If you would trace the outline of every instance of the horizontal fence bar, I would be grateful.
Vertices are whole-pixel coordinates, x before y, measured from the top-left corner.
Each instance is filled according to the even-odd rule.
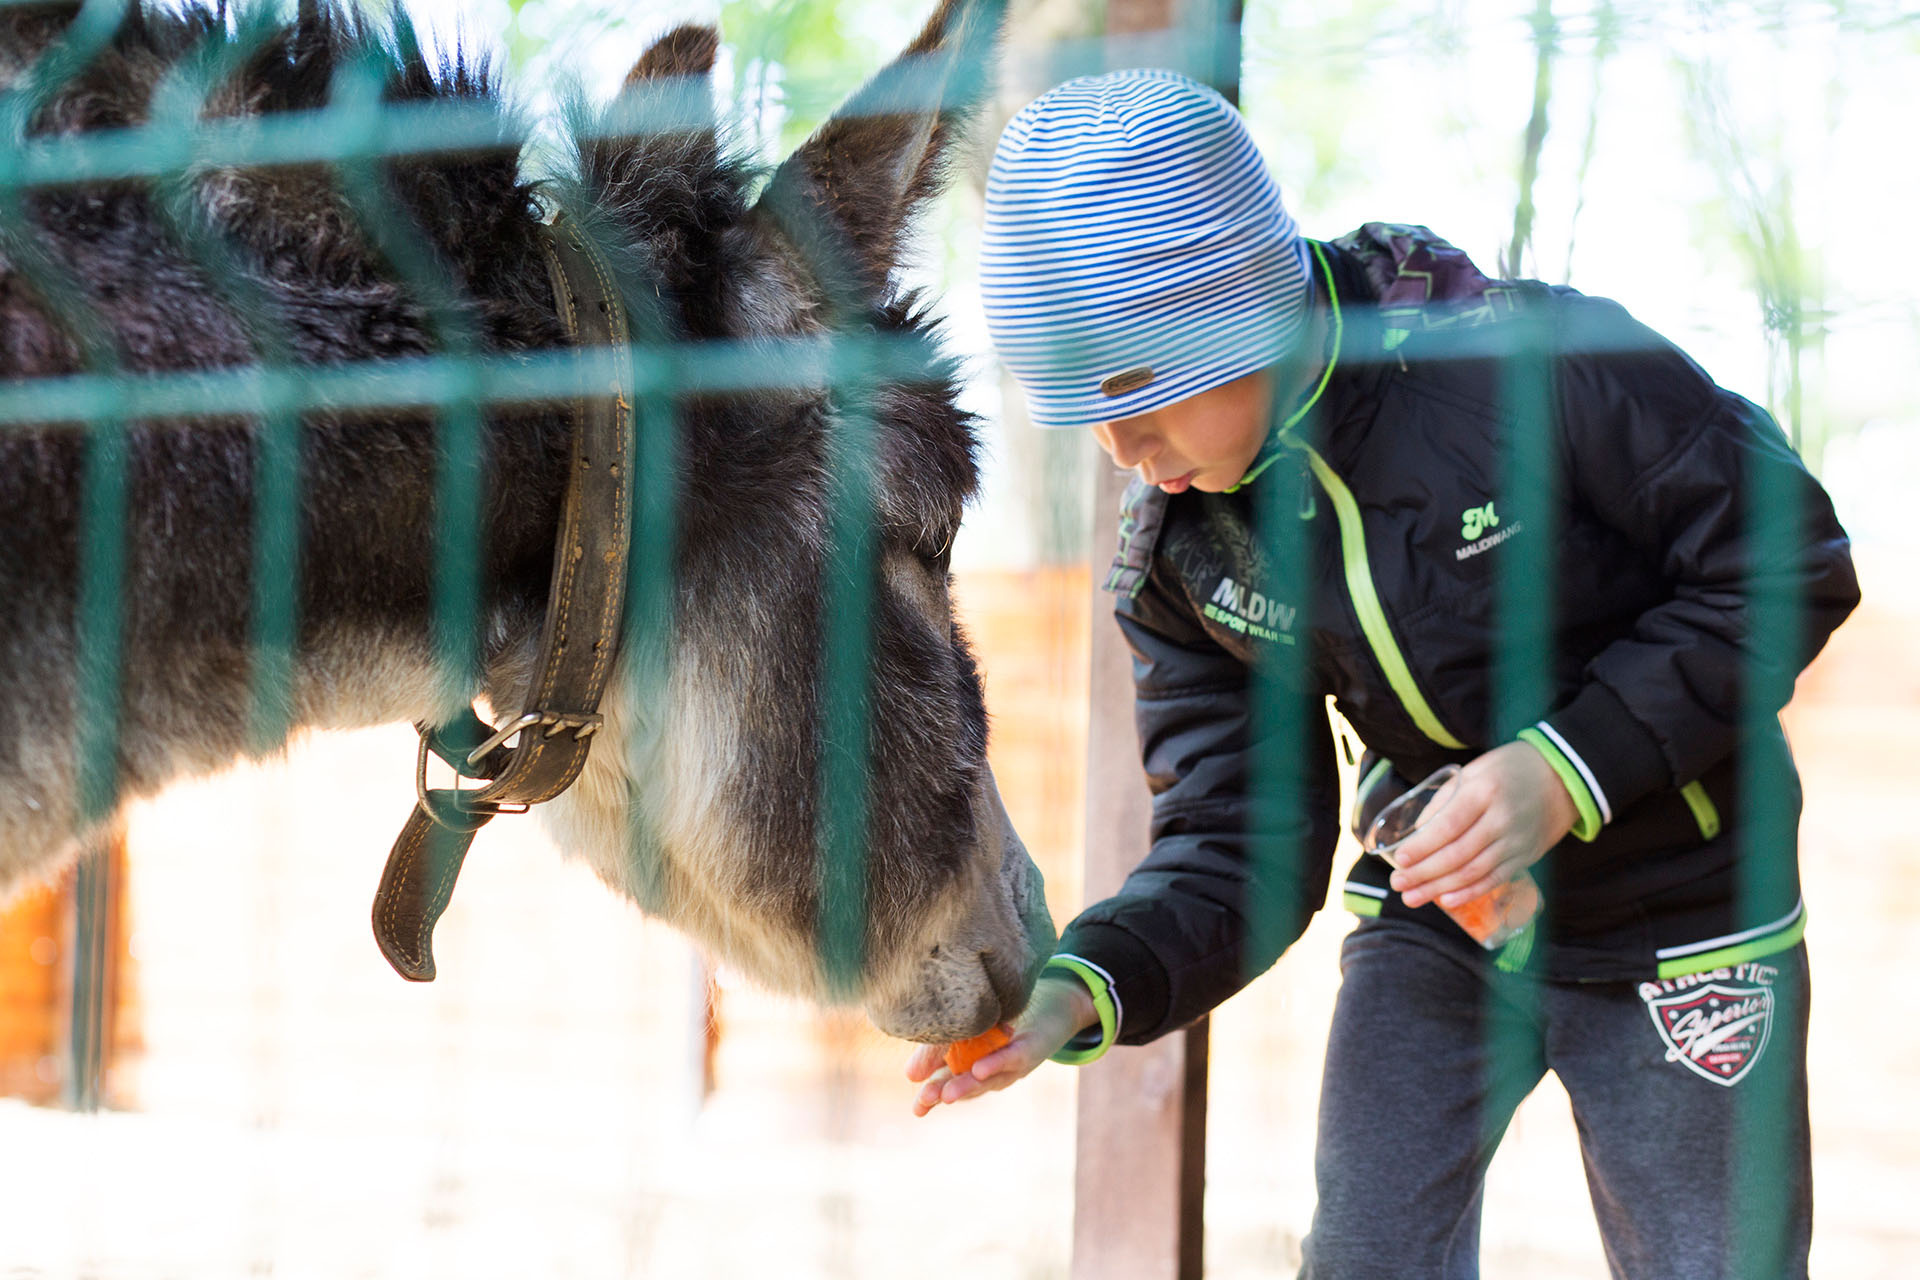
[[[937,351],[927,339],[906,334],[850,337],[690,343],[566,349],[511,356],[458,357],[430,356],[293,367],[240,366],[233,369],[129,376],[77,375],[0,383],[0,425],[58,425],[126,417],[139,419],[438,407],[471,401],[499,404],[566,402],[610,381],[625,358],[633,362],[633,383],[638,393],[714,394],[770,390],[812,390],[873,381],[910,381],[940,376]]]
[[[516,148],[541,140],[542,132],[524,116],[494,101],[385,102],[336,103],[322,109],[196,121],[189,132],[173,122],[32,138],[0,157],[0,186],[47,187],[165,175],[185,170],[334,164],[353,159],[394,159]],[[681,133],[706,126],[712,112],[713,86],[704,76],[657,79],[612,101],[593,118],[573,121],[570,136],[582,142]],[[875,104],[850,103],[842,117],[927,112],[951,106],[954,88],[942,58],[922,55],[928,74],[906,77]]]
[[[541,140],[541,131],[523,115],[493,101],[338,102],[322,109],[195,121],[188,131],[174,121],[30,139],[0,155],[0,186],[55,187],[111,180],[157,177],[192,170],[333,164],[352,159],[392,159],[516,148]],[[1063,42],[1048,54],[1013,58],[1011,70],[1019,83],[1059,79],[1145,62],[1174,67],[1216,84],[1232,76],[1238,53],[1236,26],[1170,32],[1148,36]],[[711,115],[713,86],[705,76],[653,79],[612,101],[595,118],[572,121],[571,137],[583,142],[679,133],[703,126]],[[951,106],[957,91],[945,56],[934,54],[903,58],[903,73],[874,102],[850,101],[837,114],[839,118],[926,112]]]
[[[266,366],[130,375],[67,375],[0,382],[0,426],[91,422],[122,415],[138,418],[255,415],[276,412],[440,407],[472,400],[492,404],[566,401],[607,380],[618,365],[617,349],[588,347],[517,354],[406,357],[322,365]],[[943,357],[936,343],[921,334],[875,334],[635,344],[628,349],[637,393],[716,394],[766,390],[823,390],[868,381],[907,381],[938,376]],[[1452,335],[1446,359],[1486,359],[1513,355],[1511,335],[1477,333]],[[1656,350],[1666,344],[1642,330],[1611,341],[1559,342],[1563,355]],[[1342,351],[1343,365],[1396,364],[1398,349]]]

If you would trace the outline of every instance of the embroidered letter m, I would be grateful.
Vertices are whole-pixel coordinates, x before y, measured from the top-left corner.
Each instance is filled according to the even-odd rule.
[[[1471,541],[1478,540],[1486,530],[1499,526],[1499,519],[1495,513],[1494,502],[1490,501],[1483,506],[1470,508],[1463,513],[1461,535],[1464,540]]]

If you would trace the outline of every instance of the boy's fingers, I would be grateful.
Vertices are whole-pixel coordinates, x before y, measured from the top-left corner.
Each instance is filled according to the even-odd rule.
[[[1477,895],[1469,891],[1493,887],[1511,878],[1516,860],[1510,856],[1511,844],[1496,838],[1477,856],[1451,873],[1419,886],[1415,892],[1415,901],[1408,904],[1416,906],[1421,902],[1452,896],[1454,901],[1443,905],[1453,905]]]
[[[980,1081],[969,1073],[948,1078],[942,1086],[940,1100],[949,1104],[964,1101],[986,1091],[986,1086]]]
[[[1416,908],[1444,895],[1491,877],[1493,864],[1478,856],[1465,866],[1450,874],[1410,888],[1402,893],[1403,904],[1411,908]]]
[[[1494,890],[1507,882],[1508,877],[1500,874],[1492,874],[1478,880],[1462,889],[1443,894],[1437,899],[1443,908],[1453,908],[1474,900]]]
[[[922,1044],[914,1050],[907,1065],[906,1072],[908,1079],[915,1082],[925,1081],[944,1061],[945,1046],[928,1044]]]
[[[1452,801],[1423,821],[1417,830],[1393,851],[1394,864],[1404,868],[1411,868],[1467,833],[1480,817],[1485,807],[1484,802],[1475,804],[1471,795],[1457,794]],[[1447,794],[1445,787],[1440,794]],[[1449,783],[1449,788],[1457,784]]]
[[[916,1116],[923,1116],[940,1104],[943,1099],[944,1086],[949,1078],[944,1069],[924,1084],[916,1097],[914,1108]]]
[[[1026,1047],[1021,1039],[1017,1039],[983,1056],[972,1065],[970,1072],[975,1078],[983,1081],[997,1076],[1007,1070],[1018,1070],[1026,1061]]]
[[[1402,893],[1429,885],[1457,871],[1483,853],[1496,834],[1484,824],[1478,824],[1443,844],[1434,848],[1416,864],[1403,864],[1393,871],[1389,882]]]

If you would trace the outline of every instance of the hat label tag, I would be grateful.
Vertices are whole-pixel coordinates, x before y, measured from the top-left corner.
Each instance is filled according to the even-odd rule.
[[[1147,386],[1154,378],[1154,370],[1149,366],[1140,366],[1104,378],[1099,385],[1102,392],[1109,397],[1117,397]]]

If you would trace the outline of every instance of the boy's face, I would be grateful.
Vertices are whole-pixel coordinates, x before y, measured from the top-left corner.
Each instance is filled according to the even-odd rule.
[[[1192,488],[1219,493],[1238,483],[1255,458],[1267,433],[1272,387],[1270,372],[1262,370],[1145,414],[1095,425],[1092,433],[1117,466],[1134,471],[1146,482],[1174,494]]]

